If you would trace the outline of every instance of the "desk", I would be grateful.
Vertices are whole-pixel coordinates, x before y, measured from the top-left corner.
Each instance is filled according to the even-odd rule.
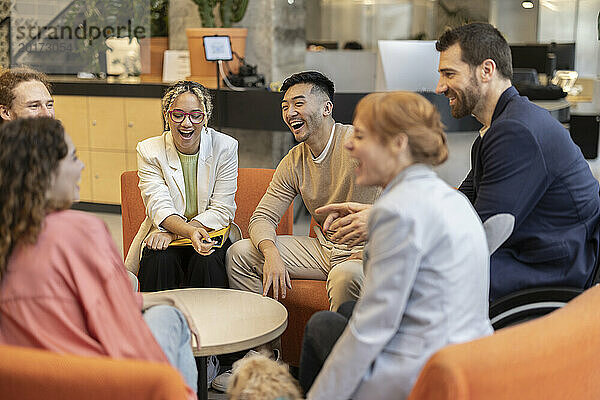
[[[567,123],[570,118],[570,103],[566,99],[562,98],[563,99],[551,100],[532,100],[532,104],[533,103],[545,109],[557,120],[562,123]]]
[[[592,103],[579,102],[571,105],[570,133],[573,140],[581,149],[586,159],[594,159],[598,157],[598,150],[600,127],[600,105]]]
[[[156,292],[157,296],[168,293],[186,306],[199,332],[200,347],[194,347],[194,355],[199,358],[198,363],[198,394],[200,400],[207,399],[207,383],[206,356],[217,355],[251,349],[276,339],[283,333],[287,326],[287,311],[282,304],[268,297],[264,297],[258,294],[238,290],[209,288],[193,288]],[[144,296],[152,297],[153,293],[145,293]]]

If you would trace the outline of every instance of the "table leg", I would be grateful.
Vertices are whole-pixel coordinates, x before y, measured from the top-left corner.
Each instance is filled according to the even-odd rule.
[[[208,400],[208,394],[207,371],[207,357],[203,356],[204,357],[196,357],[196,362],[198,373],[198,384],[197,395],[199,400]]]

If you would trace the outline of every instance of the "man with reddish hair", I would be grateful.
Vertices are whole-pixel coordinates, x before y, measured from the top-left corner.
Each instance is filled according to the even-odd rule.
[[[14,120],[18,118],[45,117],[55,117],[54,105],[54,101],[50,93],[51,87],[45,74],[29,68],[20,68],[10,69],[0,72],[0,122]]]

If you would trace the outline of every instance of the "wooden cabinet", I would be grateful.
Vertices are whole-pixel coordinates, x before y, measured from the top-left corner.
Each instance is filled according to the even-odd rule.
[[[126,161],[127,169],[128,171],[137,170],[137,152],[127,152],[126,155]]]
[[[62,121],[66,131],[70,136],[77,149],[89,149],[90,145],[89,139],[88,126],[87,126],[89,118],[88,112],[87,97],[81,96],[54,96],[55,104],[55,110],[56,118]]]
[[[94,202],[105,203],[120,203],[120,176],[126,169],[126,156],[125,152],[100,151],[93,151],[90,155],[90,159],[92,166],[92,190]]]
[[[125,102],[123,98],[109,97],[88,97],[89,116],[90,148],[102,150],[126,150],[125,129]]]
[[[77,148],[77,154],[79,158],[84,164],[84,168],[81,175],[81,180],[79,185],[80,189],[80,201],[91,202],[93,201],[92,190],[92,176],[90,156],[90,151],[88,150]]]
[[[137,143],[145,139],[162,134],[163,130],[163,125],[160,99],[136,98],[125,98],[125,108],[127,124],[126,131],[126,150],[135,152]]]
[[[82,201],[112,204],[120,204],[120,176],[125,170],[137,170],[137,157],[135,149],[138,142],[150,137],[159,135],[163,132],[160,99],[156,98],[133,98],[90,96],[62,96],[55,96],[56,117],[62,121],[66,131],[72,138],[77,148],[78,155],[85,165],[80,184],[80,197]]]

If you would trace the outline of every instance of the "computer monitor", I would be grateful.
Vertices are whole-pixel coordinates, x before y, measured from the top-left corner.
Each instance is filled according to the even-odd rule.
[[[547,63],[547,53],[552,52],[556,55],[556,70],[574,70],[575,64],[575,43],[570,43],[550,44],[546,43],[544,44],[536,44],[510,45],[512,56],[513,68],[533,68],[539,73],[546,73]]]
[[[560,44],[555,44],[553,50],[557,58],[557,70],[575,70],[575,43],[562,43]]]
[[[534,69],[539,73],[545,73],[546,69],[546,57],[548,45],[544,44],[532,44],[530,45],[510,45],[512,56],[512,64],[513,68],[529,68]]]
[[[378,40],[378,63],[376,75],[376,91],[406,90],[411,91],[435,91],[439,78],[438,67],[440,54],[435,47],[435,41],[407,40]]]

